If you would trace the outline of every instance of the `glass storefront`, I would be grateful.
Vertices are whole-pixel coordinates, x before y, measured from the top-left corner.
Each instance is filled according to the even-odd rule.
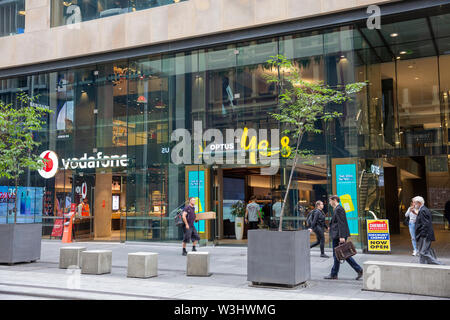
[[[24,33],[25,23],[25,0],[0,0],[0,37],[7,36]]]
[[[180,230],[173,224],[176,211],[189,196],[197,197],[197,212],[216,212],[217,220],[201,221],[198,226],[203,241],[227,241],[235,238],[235,219],[229,208],[237,201],[248,201],[253,194],[266,214],[267,225],[275,225],[270,208],[275,198],[284,196],[292,162],[278,153],[279,170],[271,174],[261,174],[261,168],[268,167],[261,152],[266,141],[271,146],[293,145],[294,139],[282,136],[283,127],[269,115],[277,110],[277,88],[266,81],[265,74],[284,71],[268,69],[266,62],[272,55],[281,54],[294,61],[305,81],[323,81],[332,87],[367,80],[370,86],[342,106],[329,105],[329,110],[341,111],[342,117],[327,124],[319,123],[324,134],[305,136],[300,148],[314,151],[313,157],[298,163],[295,169],[294,184],[289,194],[284,230],[303,228],[306,215],[315,201],[326,200],[332,194],[343,196],[354,241],[361,248],[365,244],[366,220],[375,216],[389,219],[392,234],[399,232],[404,210],[412,196],[422,195],[434,213],[437,223],[443,223],[442,213],[444,201],[450,198],[449,161],[448,154],[450,77],[446,71],[450,66],[450,13],[443,12],[438,16],[412,18],[405,16],[384,24],[381,30],[368,30],[363,23],[195,50],[135,58],[71,69],[0,80],[0,99],[10,103],[19,89],[39,98],[38,103],[52,109],[46,130],[36,136],[43,143],[39,151],[52,150],[59,156],[59,171],[53,179],[44,179],[32,171],[22,179],[21,185],[43,194],[43,209],[39,219],[48,219],[43,235],[50,236],[52,229],[51,218],[68,211],[72,203],[78,204],[83,196],[88,199],[93,218],[85,233],[97,239],[174,241],[181,239]],[[343,188],[342,176],[346,177],[350,189]],[[186,142],[190,148],[181,148],[180,141]],[[1,181],[1,186],[8,187],[8,181]]]
[[[111,16],[167,5],[182,2],[188,0],[73,0],[69,1],[57,0],[51,0],[51,26],[55,27],[63,25],[68,25]]]

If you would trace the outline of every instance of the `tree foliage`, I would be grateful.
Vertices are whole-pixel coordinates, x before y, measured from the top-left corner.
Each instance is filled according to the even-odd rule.
[[[19,176],[27,170],[38,170],[42,168],[44,164],[43,160],[35,152],[41,143],[34,140],[34,133],[40,131],[46,122],[46,115],[52,111],[45,108],[32,105],[36,97],[32,98],[23,92],[17,93],[17,104],[0,102],[0,177],[5,177],[14,180],[17,194],[17,189]]]
[[[285,128],[284,133],[289,134],[297,141],[291,156],[294,160],[281,212],[279,230],[282,231],[282,220],[286,201],[297,162],[299,157],[303,158],[313,153],[309,150],[299,150],[304,133],[319,134],[323,132],[317,124],[321,122],[326,122],[339,117],[343,114],[335,111],[327,111],[327,105],[334,104],[340,105],[350,100],[352,95],[361,91],[368,84],[365,82],[359,82],[333,88],[321,82],[314,82],[303,80],[299,71],[290,60],[281,55],[271,56],[267,63],[269,68],[278,72],[267,75],[267,82],[276,84],[279,89],[279,112],[271,114],[273,118],[282,123]]]

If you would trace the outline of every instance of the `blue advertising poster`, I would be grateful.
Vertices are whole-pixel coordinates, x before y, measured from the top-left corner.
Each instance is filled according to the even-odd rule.
[[[356,164],[342,164],[340,165],[336,165],[336,191],[341,200],[341,204],[346,212],[347,216],[348,223],[351,235],[359,235],[358,212],[357,185]]]
[[[18,187],[17,196],[17,223],[25,223],[42,222],[43,196],[44,189],[39,187]],[[14,223],[14,210],[16,196],[14,187],[0,186],[0,223],[6,223],[6,219],[8,219],[8,223]]]
[[[205,171],[189,171],[189,182],[188,197],[196,197],[195,213],[200,213],[205,212]],[[205,221],[203,220],[196,223],[196,228],[200,234],[205,232]]]

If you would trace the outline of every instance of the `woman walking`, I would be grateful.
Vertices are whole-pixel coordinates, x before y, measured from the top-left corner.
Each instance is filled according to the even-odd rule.
[[[409,232],[410,232],[413,249],[413,251],[412,255],[415,256],[417,255],[417,246],[415,232],[415,226],[418,212],[417,214],[415,207],[414,209],[414,204],[412,200],[411,201],[410,206],[405,214],[405,217],[409,217]]]

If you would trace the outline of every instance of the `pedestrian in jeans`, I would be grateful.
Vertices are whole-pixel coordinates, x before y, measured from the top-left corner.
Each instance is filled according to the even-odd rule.
[[[435,253],[431,246],[432,241],[435,241],[435,237],[433,229],[432,220],[432,215],[430,210],[424,205],[424,201],[423,197],[418,196],[413,198],[414,208],[418,213],[416,220],[415,233],[417,243],[419,258],[419,262],[422,264],[432,264],[441,265],[442,263],[437,260]]]
[[[409,230],[411,238],[413,248],[413,252],[412,255],[415,256],[417,255],[417,245],[415,233],[415,227],[416,223],[417,213],[414,208],[414,204],[412,200],[411,201],[410,206],[405,214],[405,217],[409,217]]]
[[[340,266],[340,262],[337,258],[334,249],[341,244],[345,242],[350,235],[346,214],[344,208],[340,204],[340,198],[336,195],[330,197],[329,201],[331,205],[334,209],[332,218],[330,224],[330,239],[332,239],[332,243],[334,263],[330,275],[326,276],[325,279],[330,279],[337,280]],[[345,259],[350,265],[357,273],[356,280],[359,280],[363,274],[363,270],[352,257]]]
[[[246,208],[245,218],[245,222],[249,224],[249,230],[254,229],[258,229],[258,222],[259,220],[262,224],[262,219],[260,215],[260,207],[256,202],[256,196],[252,196],[250,199],[249,203]]]
[[[320,257],[329,258],[329,256],[325,254],[324,249],[325,239],[324,234],[324,230],[328,228],[325,223],[325,215],[323,211],[324,206],[323,202],[319,200],[315,204],[315,209],[310,213],[313,215],[311,225],[309,231],[316,233],[316,242],[310,245],[310,249],[320,244],[321,253]]]
[[[192,240],[193,244],[192,251],[196,251],[196,245],[200,238],[194,225],[195,219],[195,204],[196,200],[193,196],[189,198],[189,203],[184,209],[182,213],[182,218],[184,223],[183,228],[183,233],[184,235],[182,245],[182,255],[185,256],[187,255],[186,247],[186,243],[190,242]]]

